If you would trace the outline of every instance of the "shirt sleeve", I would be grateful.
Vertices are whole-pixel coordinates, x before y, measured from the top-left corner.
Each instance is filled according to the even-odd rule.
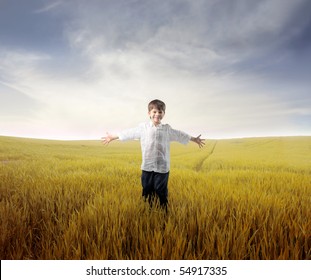
[[[128,129],[123,131],[118,134],[119,140],[124,141],[138,139],[142,138],[141,137],[141,126],[137,126],[139,127]]]
[[[190,141],[191,137],[191,136],[184,132],[179,130],[176,130],[168,126],[169,135],[170,141],[175,141],[180,142],[180,143],[185,145]]]

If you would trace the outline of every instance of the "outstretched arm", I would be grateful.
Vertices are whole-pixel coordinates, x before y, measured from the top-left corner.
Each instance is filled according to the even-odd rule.
[[[107,131],[106,135],[107,133],[106,137],[102,137],[101,140],[102,138],[102,142],[104,145],[108,145],[111,141],[119,139],[119,137],[115,135],[109,134]]]
[[[191,137],[191,138],[190,140],[198,144],[200,149],[201,148],[205,145],[205,139],[201,139],[200,137],[202,136],[200,135],[196,137]]]

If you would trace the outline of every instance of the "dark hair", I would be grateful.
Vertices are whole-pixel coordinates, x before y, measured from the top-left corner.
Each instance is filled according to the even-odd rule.
[[[160,100],[156,99],[154,100],[152,100],[148,105],[148,110],[149,112],[153,109],[155,108],[164,112],[165,112],[166,106],[164,102]]]

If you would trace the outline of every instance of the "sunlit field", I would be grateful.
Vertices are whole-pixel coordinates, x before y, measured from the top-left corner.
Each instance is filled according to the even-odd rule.
[[[141,197],[140,170],[141,157],[139,142],[114,142],[104,147],[100,141],[55,141],[0,137],[0,259],[147,259],[199,259],[233,259],[237,260],[254,259],[311,259],[311,137],[293,137],[217,140],[207,140],[204,148],[200,149],[192,142],[186,146],[176,143],[171,144],[171,168],[169,184],[169,214],[156,207],[150,209]]]

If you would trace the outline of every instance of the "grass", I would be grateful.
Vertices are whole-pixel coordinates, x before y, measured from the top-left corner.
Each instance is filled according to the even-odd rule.
[[[199,149],[193,143],[186,146],[175,143],[171,144],[171,168],[169,184],[169,215],[156,208],[150,209],[141,197],[140,172],[141,159],[139,143],[135,141],[125,143],[115,142],[106,147],[101,145],[100,141],[63,141],[41,140],[7,137],[0,137],[0,259],[177,259],[235,259],[239,260],[250,259],[311,259],[311,137],[284,137],[219,140],[207,140],[205,148]]]

